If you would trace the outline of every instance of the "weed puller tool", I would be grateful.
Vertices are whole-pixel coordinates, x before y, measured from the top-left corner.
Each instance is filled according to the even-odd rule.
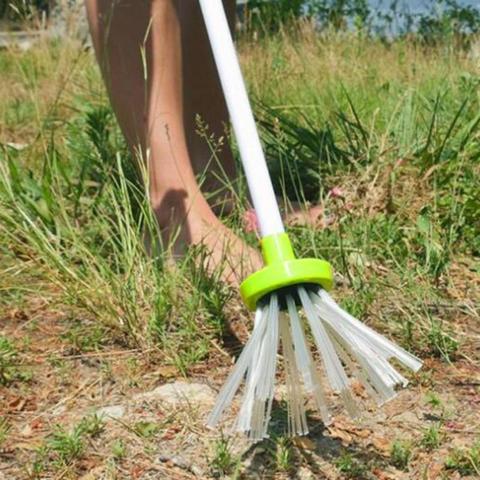
[[[339,307],[327,292],[333,285],[332,267],[326,261],[315,259],[296,259],[283,225],[266,164],[234,46],[221,0],[199,0],[224,92],[254,208],[260,225],[261,246],[265,267],[248,277],[241,285],[241,295],[248,308],[256,312],[253,332],[228,379],[222,389],[208,420],[208,426],[215,426],[245,378],[243,400],[236,423],[237,430],[245,432],[253,440],[260,440],[268,436],[267,431],[271,413],[277,364],[277,352],[280,346],[284,359],[290,432],[296,436],[308,433],[305,408],[305,394],[313,398],[324,422],[330,422],[326,397],[316,365],[306,340],[306,331],[297,309],[302,309],[320,355],[325,373],[332,390],[340,396],[348,412],[353,416],[358,416],[357,400],[351,391],[349,376],[356,377],[370,395],[380,404],[395,396],[395,386],[407,384],[407,380],[388,362],[394,358],[415,372],[421,367],[421,361],[353,317]]]

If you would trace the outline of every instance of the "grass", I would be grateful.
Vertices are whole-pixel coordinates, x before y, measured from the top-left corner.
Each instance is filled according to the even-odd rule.
[[[471,259],[470,268],[476,268],[480,236],[475,213],[480,203],[474,179],[478,171],[475,149],[479,120],[473,65],[466,59],[434,50],[422,50],[402,41],[387,47],[379,42],[353,37],[347,42],[340,36],[315,37],[307,28],[266,39],[256,49],[242,48],[248,83],[257,102],[266,148],[278,190],[290,201],[322,203],[330,227],[326,230],[291,227],[299,254],[324,256],[348,279],[355,294],[346,306],[361,317],[375,301],[376,282],[402,283],[408,317],[417,317],[415,332],[407,331],[405,341],[418,350],[426,348],[448,359],[458,347],[454,336],[423,305],[435,302],[450,278],[447,268],[462,254]],[[221,334],[225,315],[223,307],[232,294],[201,272],[191,275],[194,262],[188,257],[175,275],[166,269],[163,251],[148,256],[142,236],[159,236],[130,158],[107,103],[91,54],[74,47],[46,44],[25,54],[11,52],[3,55],[3,71],[14,91],[1,99],[5,121],[1,134],[3,143],[0,182],[4,268],[13,270],[18,279],[25,268],[62,291],[63,297],[129,343],[146,347],[158,343],[182,371],[208,355],[210,339]],[[327,194],[333,186],[341,186],[346,199],[332,198]],[[382,280],[366,264],[387,268]],[[17,296],[21,286],[9,285],[6,292]],[[25,114],[21,110],[26,101],[35,105]],[[58,66],[54,79],[47,75],[54,63]],[[394,330],[405,321],[388,322]],[[373,64],[366,61],[370,57],[383,59]],[[11,147],[21,142],[26,148]],[[187,284],[181,293],[178,284]],[[355,258],[363,258],[361,268]]]
[[[0,339],[0,383],[4,385],[9,383],[17,376],[17,372],[15,364],[15,360],[17,356],[17,353],[15,348],[12,344],[7,338],[2,336]]]
[[[362,479],[367,478],[366,476],[369,470],[367,465],[366,465],[360,460],[356,458],[348,452],[344,452],[335,462],[338,470],[345,478],[350,479]]]
[[[215,478],[219,477],[223,478],[227,476],[230,478],[237,478],[239,463],[239,459],[232,452],[232,447],[230,439],[227,438],[222,435],[214,444],[213,447],[212,457],[209,462],[212,474]]]
[[[427,48],[407,38],[388,44],[354,33],[316,33],[304,24],[256,40],[244,36],[239,42],[241,57],[277,191],[285,209],[291,202],[322,207],[319,223],[315,228],[292,222],[287,225],[298,255],[328,258],[338,274],[336,296],[345,308],[427,360],[426,372],[413,381],[429,387],[436,372],[427,366],[475,365],[472,326],[478,319],[478,274],[480,270],[479,175],[480,109],[478,61],[468,53],[439,44]],[[229,321],[245,332],[251,328],[251,317],[241,305],[237,291],[220,283],[220,271],[210,275],[197,265],[205,252],[195,248],[171,270],[164,248],[155,242],[147,249],[145,238],[160,238],[142,181],[146,173],[135,169],[111,110],[91,51],[72,41],[44,41],[25,52],[7,50],[0,52],[0,274],[0,316],[20,323],[22,309],[41,303],[46,316],[55,311],[65,328],[58,335],[70,353],[91,358],[109,348],[140,352],[149,365],[171,364],[183,376],[195,375],[196,368],[208,362],[226,365],[224,342]],[[105,428],[99,420],[90,420],[89,434],[84,424],[55,430],[38,453],[31,471],[39,476],[55,462],[73,468]],[[414,449],[437,450],[444,445],[439,429],[419,426],[421,441],[414,446],[400,438],[391,446],[391,464],[400,470],[413,471]],[[22,383],[17,361],[36,345],[11,340],[2,330],[0,340],[0,382],[12,388]],[[234,475],[241,462],[224,437],[209,446],[212,475]],[[358,479],[371,463],[349,453],[331,461],[337,474]],[[445,468],[478,474],[478,452],[473,447],[453,453]],[[287,439],[277,445],[273,462],[279,475],[290,473],[298,459]],[[45,360],[65,388],[69,386],[76,367],[55,352]],[[253,245],[256,239],[242,231],[241,215],[248,203],[241,181],[236,212],[223,220]],[[156,437],[163,423],[145,419],[132,423],[136,442]],[[120,439],[109,446],[109,455],[120,463],[128,460],[132,446]],[[124,378],[132,389],[142,383],[143,364],[129,363]],[[114,359],[100,362],[103,378],[113,379]],[[43,316],[28,319],[32,339],[42,326]],[[432,408],[440,401],[431,396]]]
[[[421,439],[420,442],[421,445],[428,450],[433,450],[439,448],[442,442],[443,438],[443,434],[441,430],[441,425],[432,425],[425,430]]]
[[[480,442],[478,441],[470,447],[455,450],[447,459],[445,464],[448,470],[452,470],[458,472],[461,476],[474,475],[480,475]]]
[[[392,444],[390,453],[391,457],[391,463],[397,468],[404,471],[407,470],[412,456],[412,447],[409,442],[404,441],[400,440],[395,440]]]
[[[11,427],[6,418],[2,417],[1,419],[0,417],[0,448],[1,448],[8,438]]]

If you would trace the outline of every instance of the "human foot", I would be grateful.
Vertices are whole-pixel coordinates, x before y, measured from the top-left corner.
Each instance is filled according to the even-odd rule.
[[[313,228],[325,228],[327,225],[324,213],[323,207],[318,205],[312,206],[296,204],[290,204],[281,214],[286,225],[293,226],[305,226]],[[243,216],[243,221],[244,227],[247,232],[255,232],[259,229],[257,216],[254,209],[248,209]]]
[[[189,246],[201,246],[205,248],[206,254],[203,258],[204,267],[211,273],[218,272],[223,280],[230,284],[237,286],[247,275],[261,268],[264,264],[258,251],[249,246],[231,230],[224,225],[215,215],[202,195],[197,193],[196,198],[191,198],[182,190],[173,190],[164,195],[159,207],[155,209],[161,230],[163,242],[174,257],[183,257]]]

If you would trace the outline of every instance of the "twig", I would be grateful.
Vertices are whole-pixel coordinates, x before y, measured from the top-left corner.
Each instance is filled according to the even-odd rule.
[[[132,353],[139,353],[137,352],[145,353],[154,349],[150,348],[151,349],[143,349],[135,348],[137,349],[126,350],[122,350],[106,352],[93,352],[74,355],[65,356],[61,355],[61,351],[49,352],[42,354],[37,357],[43,358],[47,358],[53,355],[58,355],[60,359],[65,360],[73,360],[85,358],[103,357],[116,356],[128,355]]]

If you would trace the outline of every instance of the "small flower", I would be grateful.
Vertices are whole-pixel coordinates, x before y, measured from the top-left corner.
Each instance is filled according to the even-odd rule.
[[[330,190],[329,195],[333,198],[344,198],[345,196],[343,191],[340,187],[336,186]]]
[[[244,213],[243,218],[244,228],[247,233],[257,232],[259,229],[259,225],[257,216],[254,209],[249,209]]]

